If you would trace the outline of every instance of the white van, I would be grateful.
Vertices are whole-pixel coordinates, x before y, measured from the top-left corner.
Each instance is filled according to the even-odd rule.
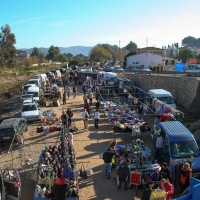
[[[27,94],[32,94],[33,96],[33,100],[36,100],[34,101],[39,102],[40,91],[39,87],[29,87],[27,91]]]
[[[98,72],[99,76],[100,74],[108,84],[108,85],[113,86],[114,86],[115,83],[117,78],[118,78],[118,75],[116,73],[110,72],[105,72],[101,71],[103,72]]]
[[[40,81],[41,81],[43,86],[47,85],[46,84],[46,82],[48,79],[46,74],[39,74],[35,76],[37,78],[35,79],[40,79]]]
[[[27,84],[34,84],[38,87],[39,87],[43,86],[41,84],[41,80],[39,79],[29,79],[27,82]]]
[[[169,105],[176,109],[176,105],[174,101],[174,99],[171,93],[163,89],[152,89],[148,91],[148,95],[149,95],[154,99],[156,98],[157,99],[164,102]]]

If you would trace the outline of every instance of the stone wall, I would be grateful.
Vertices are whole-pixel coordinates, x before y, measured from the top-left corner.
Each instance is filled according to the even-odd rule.
[[[170,76],[143,74],[125,73],[121,74],[120,72],[119,77],[123,78],[124,77],[129,78],[134,81],[135,85],[140,88],[147,92],[148,92],[149,89],[164,89],[172,93],[173,97],[174,97],[177,104],[182,106],[189,111],[192,111],[192,113],[200,113],[200,81],[198,78],[184,77],[174,77]]]

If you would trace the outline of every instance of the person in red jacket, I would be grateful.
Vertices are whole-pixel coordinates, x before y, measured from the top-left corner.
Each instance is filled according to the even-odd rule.
[[[174,192],[174,188],[172,184],[168,181],[167,181],[163,178],[162,178],[160,183],[159,188],[164,190],[166,193],[166,200],[171,200],[171,196]]]

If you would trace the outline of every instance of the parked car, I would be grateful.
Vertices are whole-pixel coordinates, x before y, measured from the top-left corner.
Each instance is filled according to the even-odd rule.
[[[114,71],[117,72],[123,72],[125,70],[123,68],[119,66],[120,67],[113,67],[111,68],[114,73]]]
[[[3,120],[1,124],[0,125],[0,144],[7,143],[12,143],[12,141],[16,144],[23,144],[24,140],[23,139],[23,134],[27,129],[27,124],[25,119],[23,118],[11,118]]]
[[[148,73],[153,72],[151,70],[147,68],[143,69],[139,68],[132,68],[131,70],[135,72],[143,72]]]
[[[2,170],[0,170],[0,199],[3,200],[9,200],[13,199],[15,200],[19,200],[21,196],[21,180],[19,174],[19,173],[16,169],[9,167]]]
[[[40,79],[29,79],[27,82],[27,84],[34,84],[38,87],[42,87],[42,84]]]
[[[53,72],[49,71],[50,72],[46,72],[47,77],[48,79],[55,78],[55,74]]]
[[[28,88],[32,87],[36,87],[36,85],[34,84],[28,84],[20,86],[22,87],[22,94],[26,94],[26,93],[28,89]]]
[[[26,94],[32,94],[33,96],[33,100],[34,100],[39,103],[41,92],[39,88],[40,87],[29,87]]]
[[[21,117],[26,119],[28,121],[32,121],[39,120],[40,118],[40,113],[38,108],[34,102],[32,103],[25,103],[22,105],[21,116]]]
[[[66,68],[61,68],[59,69],[61,73],[62,74],[66,73]]]
[[[25,94],[21,96],[23,103],[23,104],[26,103],[30,103],[34,102],[33,99],[34,101],[33,96],[35,95],[31,94]]]
[[[106,66],[104,66],[103,70],[106,72],[112,72],[112,67]]]
[[[57,78],[61,78],[61,74],[60,70],[52,70],[49,72],[52,72],[55,76]]]

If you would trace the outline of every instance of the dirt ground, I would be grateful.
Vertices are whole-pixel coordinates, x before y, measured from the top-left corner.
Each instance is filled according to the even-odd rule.
[[[72,96],[71,96],[64,108],[70,107],[74,113],[73,121],[77,126],[79,130],[78,132],[74,134],[74,145],[77,161],[78,168],[80,168],[83,163],[86,168],[92,168],[94,174],[85,180],[80,179],[80,200],[134,200],[132,199],[139,200],[143,190],[136,190],[135,186],[126,191],[118,190],[116,184],[113,179],[107,180],[104,171],[104,164],[101,155],[107,149],[110,140],[115,139],[112,133],[108,128],[106,119],[102,113],[98,132],[94,127],[94,122],[93,118],[94,106],[92,109],[92,113],[89,120],[89,126],[88,130],[83,130],[83,124],[81,115],[83,110],[83,105],[82,92],[80,88],[78,88],[79,92],[75,100]],[[37,165],[38,158],[42,149],[46,146],[57,144],[59,143],[59,138],[60,134],[57,132],[47,134],[41,133],[37,133],[36,129],[39,124],[38,122],[34,123],[30,123],[28,127],[28,131],[24,134],[25,142],[23,146],[14,148],[12,153],[7,154],[8,147],[6,146],[0,148],[1,169],[7,166],[12,166],[19,169],[22,182],[22,195],[21,200],[33,200],[34,185],[34,181],[27,179],[27,172],[33,169],[33,167]],[[129,143],[134,139],[138,138],[126,135],[115,138],[119,144],[125,144]],[[20,104],[17,99],[13,99],[13,103],[16,109],[11,115],[14,116],[19,116],[20,108]],[[143,139],[146,145],[152,148],[152,142],[149,134],[142,134],[141,139]],[[40,108],[46,110],[52,110],[60,117],[63,108],[62,104],[60,107]],[[188,121],[188,127],[194,129],[194,131],[199,131],[199,122],[194,126]],[[116,172],[112,171],[112,177],[116,177]],[[147,118],[148,119],[143,118],[151,124],[151,119]],[[28,164],[26,161],[29,159]]]

